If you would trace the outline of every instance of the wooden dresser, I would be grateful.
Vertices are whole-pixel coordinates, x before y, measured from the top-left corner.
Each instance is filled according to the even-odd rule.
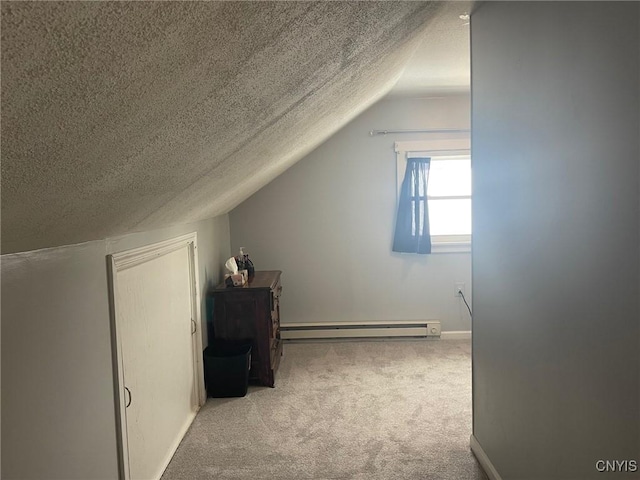
[[[209,326],[209,339],[236,340],[247,340],[252,342],[250,381],[274,388],[274,377],[279,365],[283,350],[280,334],[279,300],[282,290],[280,279],[281,271],[256,271],[254,277],[243,287],[226,287],[223,282],[207,294],[213,298],[212,316]]]

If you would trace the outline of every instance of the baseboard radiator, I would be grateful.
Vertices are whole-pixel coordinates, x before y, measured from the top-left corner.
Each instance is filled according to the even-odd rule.
[[[281,339],[286,340],[309,339],[362,338],[407,337],[440,337],[441,330],[439,321],[425,320],[410,320],[408,321],[386,321],[352,322],[301,323],[295,323],[281,324]]]

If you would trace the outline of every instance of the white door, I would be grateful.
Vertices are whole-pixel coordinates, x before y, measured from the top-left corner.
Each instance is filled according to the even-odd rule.
[[[188,244],[183,247],[148,257],[145,261],[116,271],[114,285],[116,325],[121,369],[121,398],[124,407],[121,411],[123,435],[126,435],[123,474],[132,480],[159,479],[199,408],[199,394],[197,368],[197,328],[194,297],[193,258]]]

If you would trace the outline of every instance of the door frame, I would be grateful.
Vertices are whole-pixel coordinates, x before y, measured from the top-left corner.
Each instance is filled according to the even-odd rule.
[[[192,324],[196,324],[192,336],[194,375],[194,383],[198,400],[198,410],[206,401],[206,396],[204,382],[203,361],[202,357],[201,308],[198,273],[197,240],[197,231],[181,236],[145,246],[107,255],[107,266],[111,331],[112,359],[116,421],[119,480],[130,480],[129,461],[129,453],[126,422],[126,401],[121,340],[117,310],[117,273],[183,248],[188,248],[191,300]]]

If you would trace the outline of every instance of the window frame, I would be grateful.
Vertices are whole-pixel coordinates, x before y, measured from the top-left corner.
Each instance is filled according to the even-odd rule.
[[[471,157],[469,138],[466,134],[465,138],[395,142],[394,147],[396,155],[396,198],[398,202],[402,183],[405,174],[408,157],[429,157],[435,160],[439,157],[452,156],[466,156]],[[471,252],[472,235],[431,235],[432,253],[464,253]],[[473,198],[473,193],[468,196],[456,196],[450,198]],[[431,197],[445,199],[450,197]],[[427,195],[427,201],[431,198]]]

